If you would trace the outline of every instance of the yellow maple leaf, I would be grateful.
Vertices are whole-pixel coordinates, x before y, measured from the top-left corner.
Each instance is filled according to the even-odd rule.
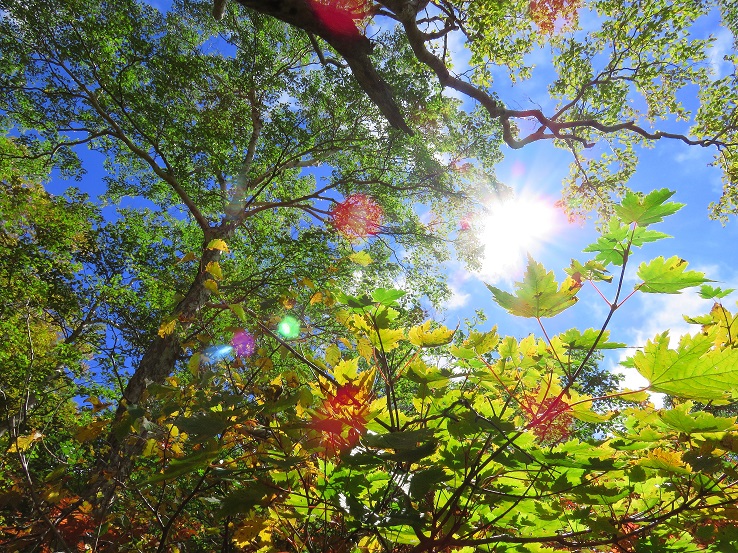
[[[225,252],[225,253],[229,253],[229,249],[225,241],[221,239],[212,239],[208,244],[207,249],[213,249]]]
[[[177,319],[171,319],[173,320],[166,321],[161,324],[158,331],[158,335],[163,338],[168,335],[172,334],[175,328],[177,323]]]
[[[17,437],[15,441],[11,445],[8,449],[8,453],[12,453],[21,452],[28,450],[34,442],[39,440],[44,436],[40,431],[34,430],[31,434]]]
[[[211,261],[206,265],[205,269],[208,273],[212,275],[215,280],[222,280],[223,276],[222,268],[217,261]]]

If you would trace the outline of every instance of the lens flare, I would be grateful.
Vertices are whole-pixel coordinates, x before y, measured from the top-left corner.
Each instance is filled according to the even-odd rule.
[[[231,341],[231,345],[235,351],[236,355],[240,357],[247,357],[253,354],[255,350],[255,341],[253,336],[245,330],[242,329],[235,332]]]
[[[203,350],[203,354],[206,358],[205,361],[214,362],[224,359],[233,353],[234,348],[228,345],[222,344],[208,347]]]
[[[383,209],[371,198],[363,194],[354,194],[347,197],[341,202],[334,205],[330,210],[331,224],[336,230],[350,240],[376,235],[380,229],[383,217]]]
[[[310,0],[310,4],[314,14],[321,23],[332,33],[348,38],[358,37],[360,33],[356,23],[369,15],[369,8],[367,0]]]
[[[292,339],[298,337],[300,333],[300,324],[295,318],[290,316],[286,316],[278,323],[277,328],[277,333],[284,338],[288,339]]]

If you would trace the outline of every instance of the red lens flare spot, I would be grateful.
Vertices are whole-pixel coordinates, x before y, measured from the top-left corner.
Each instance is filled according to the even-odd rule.
[[[331,207],[330,214],[332,226],[340,233],[351,240],[376,235],[380,230],[383,217],[383,209],[370,197],[363,194],[352,194],[339,203]]]
[[[369,413],[369,404],[368,397],[364,389],[353,384],[349,383],[337,388],[334,394],[329,394],[312,416],[310,427],[321,433],[321,444],[325,450],[327,455],[334,456],[353,448],[365,432]]]
[[[573,420],[570,406],[561,398],[550,396],[541,400],[538,394],[538,389],[522,399],[521,407],[528,422],[528,427],[535,435],[541,443],[550,444],[556,444],[565,440],[571,435]]]
[[[529,4],[529,13],[531,18],[538,27],[541,32],[548,34],[552,34],[556,28],[566,27],[576,22],[577,16],[577,11],[580,6],[580,0],[532,0]]]
[[[311,0],[310,2],[313,12],[322,25],[326,27],[331,33],[341,36],[345,38],[356,37],[360,36],[360,31],[357,25],[357,21],[361,21],[369,16],[370,12],[367,0]]]

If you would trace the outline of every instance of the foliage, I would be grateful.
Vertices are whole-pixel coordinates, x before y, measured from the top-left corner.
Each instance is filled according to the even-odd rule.
[[[295,0],[232,3],[221,23],[210,18],[210,2],[178,2],[166,13],[134,0],[103,3],[0,0],[0,107],[11,131],[0,143],[2,322],[0,517],[0,545],[8,551],[453,551],[729,551],[736,548],[736,419],[716,409],[736,402],[735,315],[719,302],[726,293],[676,255],[639,262],[633,291],[625,291],[625,275],[642,248],[667,236],[650,228],[680,209],[666,189],[641,196],[624,189],[640,143],[670,138],[721,150],[727,185],[721,210],[732,210],[735,75],[715,80],[701,64],[710,40],[692,37],[686,27],[711,5],[688,2],[414,2],[394,0],[366,3]],[[420,300],[440,301],[446,289],[431,270],[449,255],[449,234],[490,195],[507,193],[492,173],[504,143],[515,148],[547,138],[574,151],[574,211],[597,207],[611,215],[585,261],[572,261],[563,280],[534,260],[511,292],[490,285],[491,298],[512,315],[536,320],[543,336],[512,337],[493,330],[447,328],[426,318]],[[609,340],[608,327],[619,308],[635,294],[676,294],[693,286],[716,302],[709,314],[690,318],[701,330],[674,343],[662,332],[626,361],[650,381],[643,390],[619,390],[614,381],[597,382],[602,351],[625,346]],[[550,47],[557,76],[551,79],[552,113],[507,108],[492,89],[502,67],[516,83],[531,77],[525,56]],[[105,191],[97,205],[72,189],[54,198],[41,185],[52,167],[64,176],[81,175],[80,146],[105,156]],[[578,300],[584,286],[594,286],[608,307],[601,328],[548,333],[543,320],[588,307]],[[688,85],[698,84],[703,102],[690,135],[644,128],[688,115],[678,99]],[[472,69],[460,76],[449,71],[453,33],[472,51]],[[600,140],[612,140],[614,151],[598,159],[585,155]],[[648,400],[649,391],[671,394],[671,407],[657,410]],[[441,94],[447,86],[478,103],[472,109]],[[364,34],[375,20],[390,22],[369,40]],[[633,95],[646,100],[641,111],[627,103]],[[539,128],[526,135],[522,122],[532,118]],[[728,23],[735,21],[730,6],[719,4]],[[476,245],[460,241],[460,256]],[[351,226],[356,206],[362,228]]]

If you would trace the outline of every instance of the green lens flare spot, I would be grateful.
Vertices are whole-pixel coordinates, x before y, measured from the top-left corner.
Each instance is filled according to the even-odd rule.
[[[286,316],[278,323],[277,328],[277,333],[284,338],[289,339],[295,338],[299,336],[300,330],[300,324],[295,318],[290,316]]]

